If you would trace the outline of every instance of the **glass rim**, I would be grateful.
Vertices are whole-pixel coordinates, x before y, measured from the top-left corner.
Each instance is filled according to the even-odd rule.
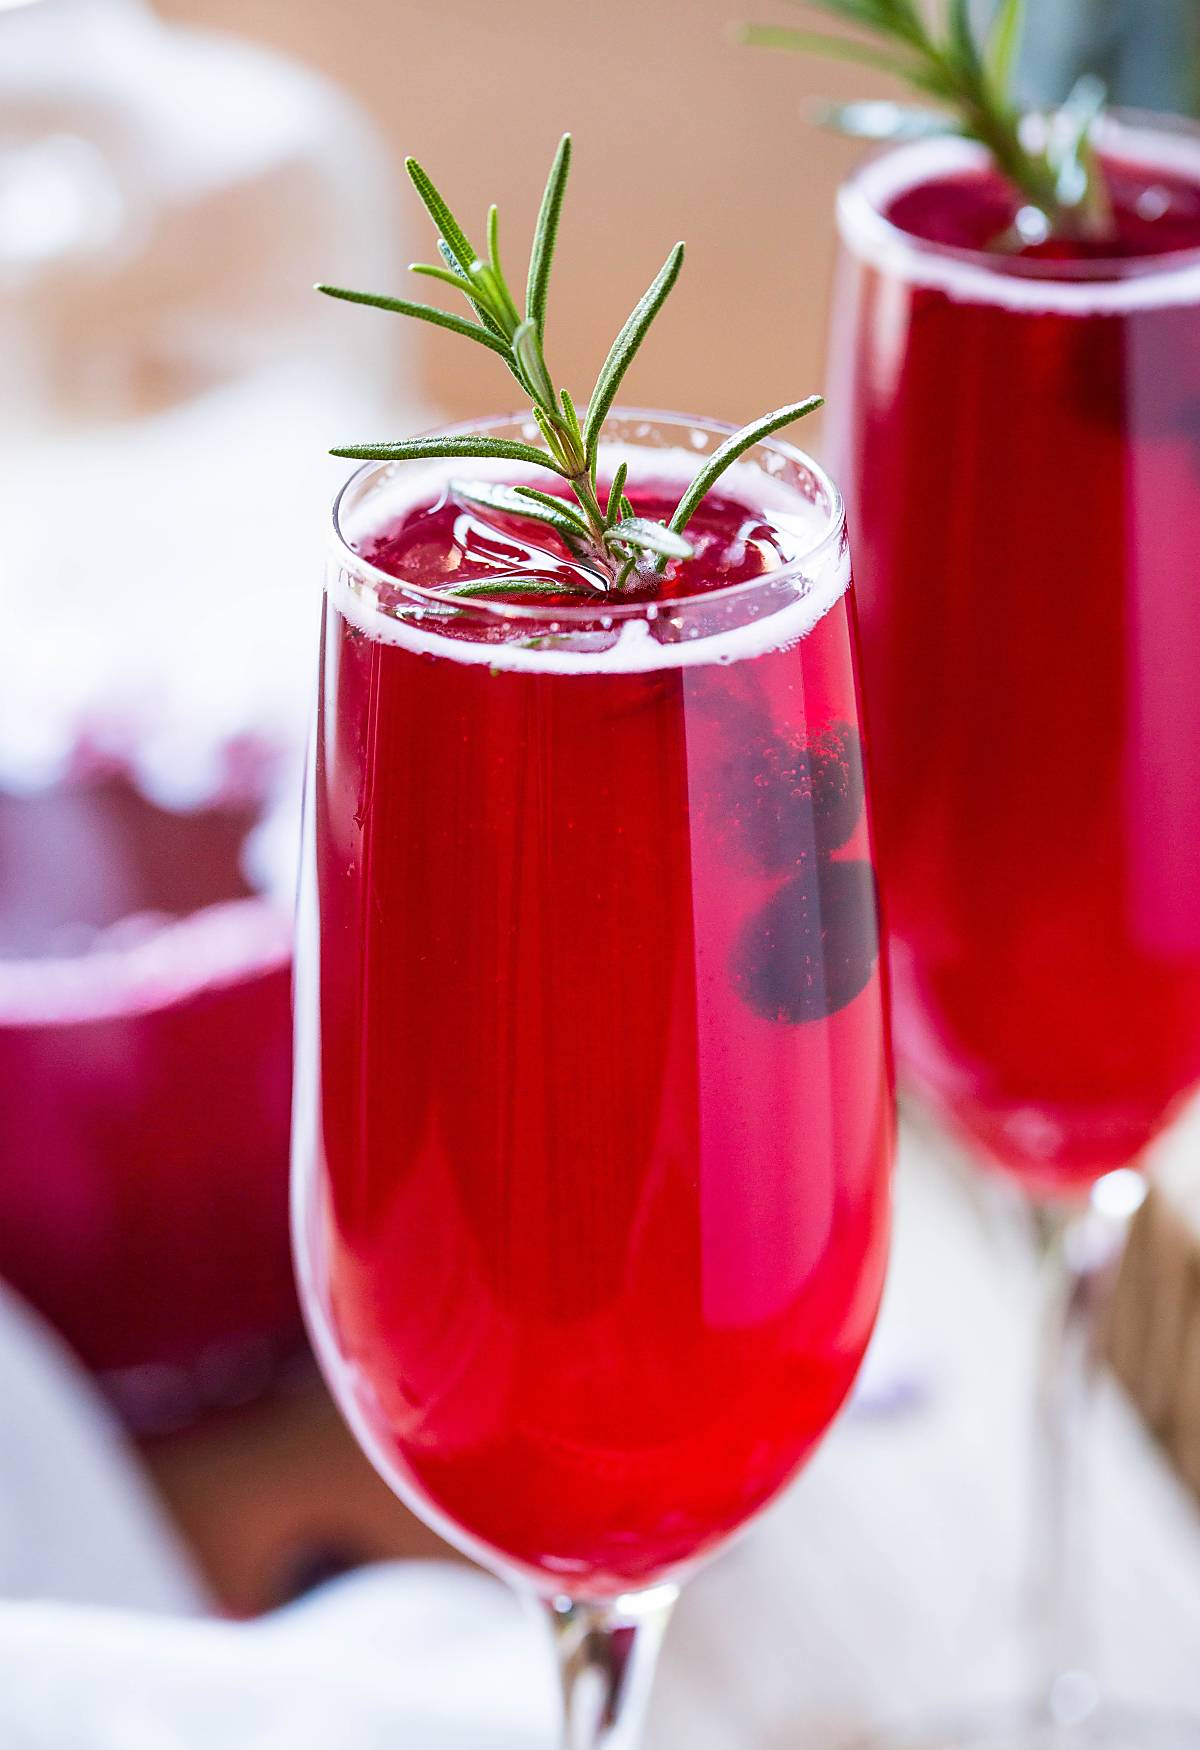
[[[840,548],[845,536],[846,514],[842,493],[826,470],[808,453],[774,434],[753,444],[739,460],[752,459],[757,450],[768,450],[814,479],[828,506],[819,535],[784,565],[754,578],[701,594],[671,597],[666,603],[654,596],[625,601],[612,596],[597,596],[594,601],[549,606],[484,598],[456,598],[408,581],[371,563],[351,546],[343,527],[343,506],[352,491],[375,475],[412,465],[402,461],[368,461],[355,470],[340,487],[332,506],[333,552],[339,563],[365,582],[401,592],[418,605],[452,610],[464,616],[478,615],[482,623],[498,620],[544,624],[548,621],[593,625],[600,619],[613,623],[655,619],[665,606],[675,615],[690,608],[726,603],[773,588],[793,577],[804,578],[832,548]],[[610,411],[604,425],[626,422],[701,430],[721,440],[740,429],[731,423],[706,417],[619,405]],[[520,411],[486,416],[438,428],[437,435],[458,435],[532,423],[531,413]]]
[[[265,893],[256,893],[202,905],[182,916],[168,918],[144,937],[126,945],[35,957],[19,954],[0,956],[0,1033],[36,1027],[62,1031],[116,1020],[133,1021],[170,1009],[208,992],[233,992],[289,967],[293,934],[289,910]]]
[[[919,238],[894,223],[882,210],[887,201],[940,171],[971,168],[988,162],[987,149],[975,141],[950,135],[900,143],[870,157],[842,184],[837,197],[838,232],[843,245],[859,258],[918,283],[975,301],[1005,302],[1016,308],[1103,312],[1200,301],[1200,246],[1138,257],[1099,257],[1077,261],[1049,261],[1002,255]],[[1137,161],[1134,148],[1144,141],[1149,167],[1192,169],[1200,186],[1200,123],[1180,116],[1123,108],[1106,113],[1100,145],[1112,144]]]

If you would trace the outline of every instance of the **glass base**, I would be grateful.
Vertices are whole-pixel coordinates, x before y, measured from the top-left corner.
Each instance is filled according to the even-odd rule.
[[[1148,1708],[1102,1704],[1077,1722],[1065,1723],[1054,1719],[1046,1708],[1001,1708],[957,1715],[902,1730],[883,1730],[845,1743],[840,1750],[1200,1750],[1200,1716]]]

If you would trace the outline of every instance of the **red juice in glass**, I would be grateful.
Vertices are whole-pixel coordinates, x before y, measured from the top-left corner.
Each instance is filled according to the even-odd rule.
[[[1013,223],[1015,201],[975,147],[948,140],[905,147],[874,162],[844,190],[830,400],[835,456],[856,553],[882,885],[892,947],[896,1041],[902,1074],[985,1153],[1038,1189],[1072,1188],[1135,1159],[1200,1077],[1200,136],[1184,128],[1148,131],[1108,121],[1101,140],[1118,235],[1105,249],[1053,243],[1007,255],[990,246]]]
[[[742,1524],[792,1477],[846,1396],[878,1306],[886,1255],[891,1109],[844,543],[836,493],[786,446],[768,445],[768,467],[738,464],[688,527],[699,554],[652,602],[454,601],[437,592],[473,577],[562,577],[566,553],[454,498],[445,467],[365,469],[342,497],[343,550],[329,577],[299,945],[296,1229],[302,1286],[322,1359],[343,1408],[386,1479],[457,1543],[549,1591],[595,1598],[649,1585],[687,1565]],[[637,459],[631,492],[640,514],[667,515],[714,429],[630,418],[617,424]]]
[[[247,874],[246,846],[264,820],[263,795],[241,783],[186,811],[162,808],[143,790],[131,765],[81,756],[74,768],[40,790],[0,789],[0,1274],[46,1316],[104,1381],[130,1421],[148,1430],[175,1425],[209,1407],[251,1395],[302,1342],[287,1241],[287,1146],[291,1060],[289,1030],[291,920]]]

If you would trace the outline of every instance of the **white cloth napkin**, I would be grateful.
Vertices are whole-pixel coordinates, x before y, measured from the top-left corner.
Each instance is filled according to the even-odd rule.
[[[5,1290],[0,1292],[0,1629],[0,1744],[7,1750],[395,1750],[547,1750],[554,1740],[550,1659],[535,1626],[500,1584],[442,1563],[404,1564],[362,1571],[267,1619],[242,1625],[205,1618],[206,1592],[130,1450],[87,1379],[56,1339]]]
[[[128,1446],[86,1375],[52,1332],[9,1291],[0,1291],[0,1597],[103,1603],[151,1611],[196,1612],[206,1608],[206,1593]]]
[[[549,1750],[554,1741],[548,1654],[514,1600],[486,1578],[437,1563],[382,1568],[351,1577],[259,1624],[239,1625],[52,1604],[0,1605],[0,1741],[7,1750],[330,1750],[334,1745],[377,1750]]]

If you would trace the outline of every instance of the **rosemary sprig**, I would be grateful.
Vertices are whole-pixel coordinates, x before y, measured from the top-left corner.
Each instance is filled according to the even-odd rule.
[[[367,460],[462,458],[501,459],[547,470],[569,486],[573,498],[523,485],[460,481],[453,488],[464,501],[510,516],[520,516],[553,531],[603,592],[625,589],[635,572],[648,582],[670,560],[687,560],[694,552],[682,533],[701,500],[729,465],[756,441],[815,410],[823,402],[816,395],[781,408],[735,433],[706,460],[667,523],[639,516],[626,492],[627,463],[618,465],[603,503],[597,475],[601,432],[630,366],[676,282],[684,259],[684,244],[677,243],[612,343],[582,417],[566,388],[556,387],[544,353],[549,281],[571,160],[571,138],[562,136],[542,198],[530,254],[523,310],[517,303],[500,261],[498,208],[488,211],[486,256],[480,256],[429,176],[413,158],[406,161],[410,178],[436,228],[440,264],[415,264],[411,271],[446,284],[465,297],[474,317],[455,315],[435,306],[323,284],[315,288],[328,296],[425,321],[469,339],[499,355],[527,397],[544,446],[468,433],[338,447],[332,455]],[[463,586],[455,593],[551,593],[551,585],[531,578],[525,591],[517,581]]]
[[[1023,198],[1026,210],[1014,243],[1051,235],[1095,240],[1107,238],[1112,232],[1111,205],[1091,137],[1107,97],[1102,83],[1090,76],[1080,81],[1059,110],[1044,118],[1031,115],[1015,100],[1014,81],[1025,24],[1026,0],[1002,0],[985,37],[980,41],[971,23],[969,0],[942,0],[940,26],[928,25],[916,0],[792,0],[853,25],[865,35],[839,36],[817,30],[750,24],[739,33],[747,44],[825,54],[891,73],[940,106],[864,103],[825,107],[821,118],[844,132],[878,141],[954,132],[984,144],[1000,171]]]

